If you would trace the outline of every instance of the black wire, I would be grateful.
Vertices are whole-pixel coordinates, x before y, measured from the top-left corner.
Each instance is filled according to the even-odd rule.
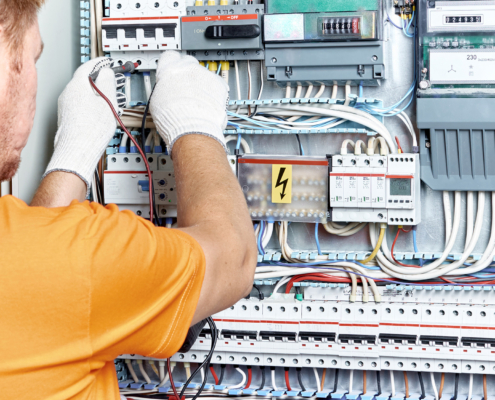
[[[381,395],[382,391],[381,390],[381,384],[380,371],[376,371],[377,390],[379,392],[375,395],[377,396]]]
[[[261,379],[261,383],[260,387],[256,390],[258,391],[263,389],[265,384],[265,367],[263,366],[260,367],[262,377]]]
[[[418,372],[418,376],[421,389],[421,393],[420,400],[425,398],[426,397],[425,388],[422,375],[421,372]]]
[[[334,388],[332,392],[333,393],[335,393],[337,391],[339,375],[339,369],[337,369],[336,368],[335,373]]]
[[[302,391],[305,392],[306,390],[302,382],[301,369],[302,368],[297,368],[296,370],[297,374],[297,378]]]
[[[224,364],[222,364],[221,367],[221,373],[219,379],[218,385],[221,385],[223,381],[225,369],[226,369],[226,365]]]
[[[455,379],[454,394],[452,398],[452,400],[457,400],[458,393],[459,375],[457,372],[455,375]]]
[[[300,155],[303,155],[302,145],[300,139],[299,134],[295,134],[297,140],[299,145],[299,149]]]
[[[216,346],[218,335],[218,331],[212,317],[207,318],[207,322],[210,327],[212,334],[212,343],[210,351],[207,356],[203,362],[191,375],[184,385],[179,396],[181,400],[185,391],[192,380],[198,373],[203,367],[205,371],[205,376],[201,386],[197,393],[193,398],[196,399],[202,392],[206,384],[208,378],[209,368],[212,356]]]
[[[253,288],[257,290],[258,292],[258,299],[260,300],[264,300],[264,295],[261,291],[259,287],[255,284],[253,284]]]

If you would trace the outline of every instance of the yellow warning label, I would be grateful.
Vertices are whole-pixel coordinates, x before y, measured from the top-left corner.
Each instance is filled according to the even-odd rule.
[[[292,165],[286,165],[272,164],[272,203],[292,203]]]

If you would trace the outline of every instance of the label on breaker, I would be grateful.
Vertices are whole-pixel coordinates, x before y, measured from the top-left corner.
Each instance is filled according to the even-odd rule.
[[[292,203],[292,165],[272,164],[272,203],[283,203],[288,204]]]
[[[357,207],[358,203],[358,189],[357,176],[344,176],[344,199],[345,207]]]
[[[386,204],[385,202],[386,190],[386,183],[385,176],[371,176],[372,196],[372,208],[385,208]]]
[[[371,207],[371,176],[363,176],[361,175],[357,177],[358,191],[358,207],[363,208],[367,208]]]
[[[495,83],[495,51],[491,49],[466,49],[452,50],[432,49],[430,52],[430,80],[432,84],[445,84],[450,83],[463,84],[476,83],[480,84],[485,83]]]
[[[332,207],[340,207],[344,206],[344,181],[343,176],[336,175],[331,173],[330,178],[330,202]]]

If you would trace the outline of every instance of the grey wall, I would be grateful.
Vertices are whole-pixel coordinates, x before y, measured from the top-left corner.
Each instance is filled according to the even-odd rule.
[[[45,45],[44,53],[38,62],[38,82],[37,110],[33,129],[28,143],[22,154],[22,162],[18,175],[19,197],[26,202],[30,202],[39,183],[53,150],[53,141],[57,127],[57,101],[59,96],[77,68],[80,64],[79,25],[79,0],[47,0],[47,4],[43,8],[39,16],[41,35]]]

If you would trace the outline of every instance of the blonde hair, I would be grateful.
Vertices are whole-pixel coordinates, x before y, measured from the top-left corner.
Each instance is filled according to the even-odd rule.
[[[13,69],[19,73],[22,68],[22,59],[24,39],[27,31],[36,20],[38,11],[46,0],[0,0],[0,38],[7,46],[13,58]]]

